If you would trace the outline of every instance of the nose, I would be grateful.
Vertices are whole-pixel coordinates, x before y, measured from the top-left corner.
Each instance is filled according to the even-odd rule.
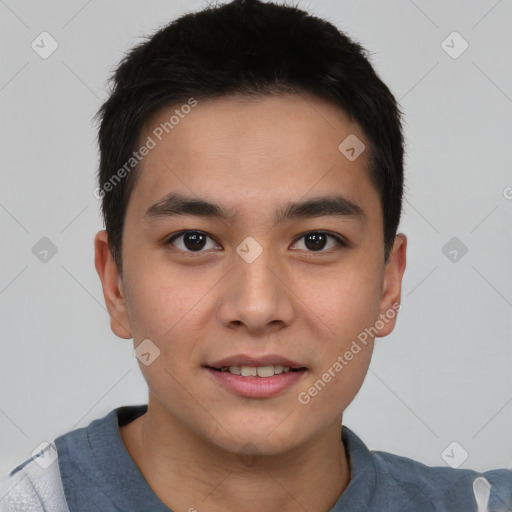
[[[279,330],[291,323],[294,315],[293,300],[293,291],[287,286],[285,273],[271,250],[263,249],[259,255],[253,260],[245,256],[243,252],[235,254],[233,258],[233,269],[223,281],[222,299],[217,314],[217,319],[225,326],[233,329],[246,330],[247,334],[262,335]]]

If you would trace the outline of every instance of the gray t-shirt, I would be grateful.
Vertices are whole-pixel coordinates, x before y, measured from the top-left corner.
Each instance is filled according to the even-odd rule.
[[[71,431],[57,438],[39,453],[13,469],[4,484],[0,500],[0,512],[166,512],[170,511],[153,492],[124,446],[119,428],[145,413],[148,407],[143,405],[117,407],[104,417],[93,421],[86,427]],[[430,467],[407,458],[369,449],[348,427],[342,426],[342,437],[351,469],[351,480],[331,512],[512,512],[512,469],[500,469],[479,473],[475,471],[442,467]]]

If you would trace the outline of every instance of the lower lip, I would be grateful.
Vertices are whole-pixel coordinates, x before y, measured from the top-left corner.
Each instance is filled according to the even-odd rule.
[[[307,370],[292,371],[268,377],[245,377],[225,372],[214,370],[209,368],[205,368],[209,374],[221,384],[241,396],[255,398],[265,398],[274,396],[288,389],[298,382],[305,374]]]

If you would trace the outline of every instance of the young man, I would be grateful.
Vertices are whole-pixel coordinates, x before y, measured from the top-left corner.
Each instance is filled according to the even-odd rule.
[[[342,422],[343,412],[357,393],[368,370],[375,338],[388,335],[395,325],[406,261],[406,236],[397,233],[401,210],[403,179],[403,143],[399,111],[395,99],[373,70],[362,48],[326,22],[295,8],[238,0],[181,17],[129,53],[116,71],[112,94],[101,110],[99,188],[106,228],[95,236],[96,264],[115,335],[132,340],[149,392],[148,405],[121,407],[87,426],[60,436],[40,454],[12,470],[2,501],[3,510],[176,512],[265,511],[512,511],[512,471],[506,469],[484,472],[427,466],[407,458],[371,451]]]

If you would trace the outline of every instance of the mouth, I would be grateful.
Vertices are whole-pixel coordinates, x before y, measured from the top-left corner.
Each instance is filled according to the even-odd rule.
[[[238,396],[248,398],[261,399],[274,397],[286,392],[299,384],[304,379],[308,372],[308,368],[299,365],[287,359],[275,357],[259,358],[259,359],[244,357],[234,357],[202,366],[214,383]]]
[[[262,399],[274,397],[281,395],[299,385],[309,373],[309,369],[298,362],[278,354],[246,354],[239,353],[220,359],[208,361],[203,366],[212,383],[220,385],[224,389],[231,393],[246,398]]]
[[[305,367],[296,367],[280,365],[276,364],[276,365],[270,364],[272,365],[259,366],[237,365],[228,365],[216,367],[205,365],[206,368],[222,373],[228,373],[243,377],[254,377],[267,378],[282,374],[293,372],[302,372],[308,369]]]

